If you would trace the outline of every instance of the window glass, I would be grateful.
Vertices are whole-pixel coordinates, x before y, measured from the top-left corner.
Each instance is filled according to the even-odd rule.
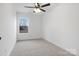
[[[18,19],[20,19],[19,25],[19,29],[20,33],[28,33],[29,20],[28,19],[26,16],[22,16]]]

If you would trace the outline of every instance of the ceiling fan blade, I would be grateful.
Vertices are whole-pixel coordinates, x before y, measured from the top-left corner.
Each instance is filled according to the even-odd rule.
[[[34,8],[36,7],[27,6],[23,6],[26,8]]]
[[[42,7],[50,6],[50,3],[48,3],[41,6]]]
[[[42,9],[40,9],[41,11],[46,12],[46,10]]]

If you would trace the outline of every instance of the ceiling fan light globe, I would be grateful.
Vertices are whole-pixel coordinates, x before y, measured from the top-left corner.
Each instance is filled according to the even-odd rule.
[[[42,11],[38,8],[34,8],[34,12],[36,13],[40,13]]]
[[[37,2],[36,4],[35,2],[35,6],[38,6]]]

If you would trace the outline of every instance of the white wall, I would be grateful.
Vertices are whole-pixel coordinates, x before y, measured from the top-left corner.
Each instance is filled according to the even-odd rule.
[[[18,27],[17,32],[17,39],[20,40],[30,39],[34,39],[41,38],[42,35],[41,34],[42,32],[41,31],[42,27],[41,26],[42,22],[41,19],[42,21],[41,16],[40,14],[35,14],[28,12],[29,13],[25,13],[19,12],[21,13],[17,12],[17,29]],[[19,18],[20,16],[24,16],[28,17],[29,21],[28,33],[19,33]]]
[[[49,12],[44,15],[43,22],[44,23],[43,26],[43,35],[44,39],[45,39],[61,47],[62,48],[67,50],[76,55],[79,55],[77,53],[77,49],[79,49],[79,45],[78,47],[79,43],[79,36],[78,38],[79,34],[79,4],[68,4],[64,3],[66,4],[54,4]]]
[[[0,55],[7,56],[5,55],[9,55],[13,48],[16,41],[16,17],[15,12],[13,8],[13,4],[1,3],[0,4],[0,37],[2,37],[2,40],[0,40]]]

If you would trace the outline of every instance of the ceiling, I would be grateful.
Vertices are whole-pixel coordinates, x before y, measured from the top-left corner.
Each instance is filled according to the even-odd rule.
[[[32,8],[24,8],[24,6],[33,6],[33,4],[31,3],[15,3],[15,5],[14,5],[17,13],[18,12],[29,12],[33,10]]]
[[[34,4],[33,3],[16,3],[14,5],[15,6],[16,12],[25,12],[26,14],[27,12],[33,12],[33,8],[25,8],[24,6],[33,6]],[[51,7],[51,5],[49,7],[44,7],[45,10],[48,11],[48,9],[51,9],[50,7]],[[41,3],[43,5],[43,3]],[[44,3],[45,4],[45,3]]]

